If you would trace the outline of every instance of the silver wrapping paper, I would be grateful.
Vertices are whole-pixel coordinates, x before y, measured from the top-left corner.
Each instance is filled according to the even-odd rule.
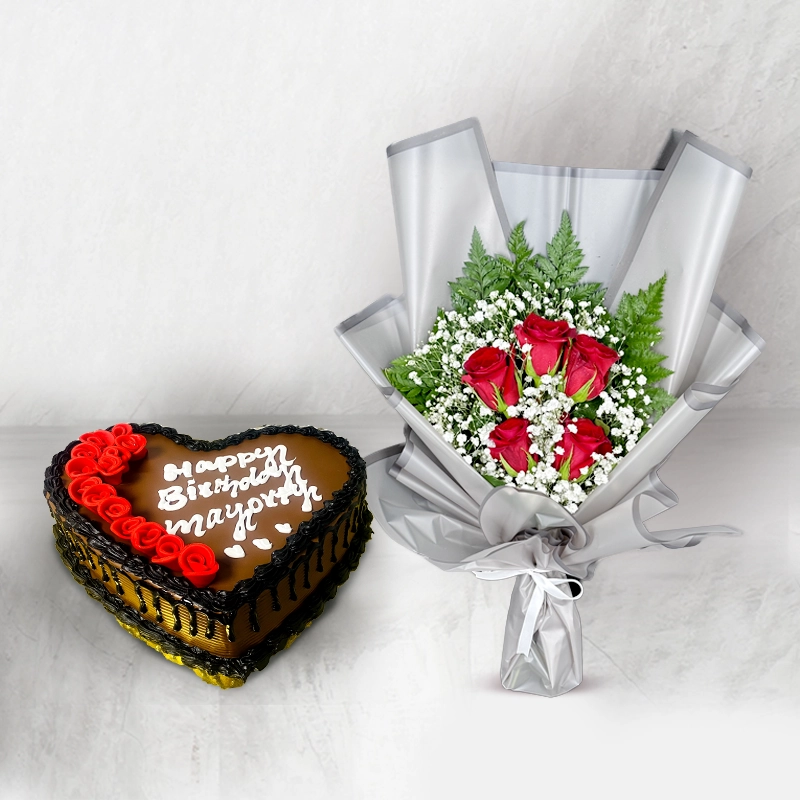
[[[598,559],[621,552],[653,546],[676,548],[695,545],[707,535],[736,533],[727,525],[651,532],[645,522],[678,502],[676,496],[658,479],[657,470],[678,444],[730,390],[765,344],[744,319],[712,293],[724,242],[749,171],[742,165],[687,133],[678,142],[664,172],[571,169],[502,164],[491,166],[477,120],[468,120],[388,148],[405,292],[404,298],[383,297],[336,328],[340,338],[407,426],[405,442],[369,457],[369,506],[388,535],[444,570],[473,572],[483,580],[515,578],[501,662],[501,681],[506,688],[552,697],[576,687],[582,679],[580,624],[570,580],[591,578]],[[382,370],[395,358],[409,352],[427,336],[439,306],[448,307],[450,281],[460,274],[473,227],[477,226],[491,251],[502,251],[509,226],[524,220],[529,240],[541,251],[566,207],[587,256],[588,278],[608,285],[607,298],[638,289],[667,272],[670,291],[665,298],[664,321],[673,347],[671,389],[679,399],[610,474],[608,483],[596,488],[573,516],[544,495],[511,487],[491,488],[387,381]]]

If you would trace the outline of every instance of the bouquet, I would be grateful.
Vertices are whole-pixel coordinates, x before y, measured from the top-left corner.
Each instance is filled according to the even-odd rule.
[[[658,478],[658,469],[678,444],[731,389],[765,345],[742,316],[712,292],[723,251],[750,170],[746,165],[689,133],[671,137],[657,170],[600,170],[492,163],[477,120],[471,119],[390,146],[388,153],[404,287],[402,298],[383,297],[338,326],[337,334],[406,425],[405,441],[368,457],[368,498],[373,515],[389,536],[445,571],[470,572],[482,580],[514,579],[499,673],[503,687],[552,697],[570,690],[582,681],[582,646],[577,601],[600,559],[633,549],[694,546],[711,534],[729,535],[739,531],[723,525],[667,530],[651,530],[647,521],[678,503],[676,495]]]
[[[478,231],[474,231],[464,275],[451,284],[451,310],[439,309],[431,335],[412,354],[398,358],[384,372],[391,383],[412,403],[455,450],[491,484],[527,487],[546,494],[574,513],[593,487],[606,483],[611,470],[675,399],[657,384],[672,373],[660,364],[667,357],[654,349],[662,337],[659,323],[666,275],[635,295],[625,293],[614,316],[603,305],[603,285],[580,281],[587,271],[566,210],[545,255],[533,255],[520,222],[513,230],[507,246],[512,258],[487,255]]]

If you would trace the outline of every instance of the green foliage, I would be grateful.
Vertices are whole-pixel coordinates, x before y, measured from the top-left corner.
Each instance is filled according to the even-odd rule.
[[[643,374],[647,381],[646,390],[651,402],[648,408],[654,422],[676,399],[656,385],[673,373],[660,365],[667,357],[653,349],[662,339],[662,331],[658,324],[661,320],[666,274],[635,294],[623,293],[612,323],[612,331],[620,340],[617,347],[623,354],[623,362],[637,374]]]
[[[525,236],[524,222],[514,226],[508,241],[508,256],[489,254],[476,228],[473,232],[468,256],[462,275],[450,283],[452,308],[462,318],[472,318],[480,301],[491,301],[493,293],[511,292],[518,298],[539,298],[550,316],[576,311],[581,303],[590,308],[602,304],[603,286],[597,282],[581,282],[589,269],[582,264],[584,255],[574,233],[567,211],[562,214],[559,227],[543,254],[534,254]],[[636,294],[624,294],[615,315],[607,315],[608,333],[602,340],[621,354],[620,365],[630,369],[633,382],[643,374],[646,380],[645,393],[651,402],[645,404],[643,395],[627,402],[636,407],[636,415],[653,423],[675,400],[657,384],[672,373],[661,365],[665,357],[653,349],[662,339],[660,324],[666,275]],[[448,392],[458,392],[458,376],[446,378],[443,362],[447,352],[444,339],[430,340],[411,354],[395,359],[385,371],[386,378],[423,414],[436,406]],[[576,404],[572,413],[601,422],[597,416],[600,400]],[[440,308],[434,328],[455,330],[445,311]],[[475,434],[483,422],[478,416],[470,418],[469,431]],[[611,384],[622,391],[625,376],[618,372]],[[484,331],[491,325],[497,336],[500,332],[497,322],[485,322]],[[468,394],[461,402],[468,405],[474,398]],[[469,322],[476,331],[481,325]]]
[[[441,355],[438,350],[432,349],[426,355],[419,351],[395,359],[383,372],[391,384],[401,392],[421,413],[425,413],[427,402],[441,382],[440,378],[442,370]],[[437,320],[443,319],[444,311],[440,309],[437,316]]]
[[[462,277],[450,283],[451,293],[451,302],[454,309],[461,313],[467,313],[479,300],[487,298],[492,291],[502,292],[508,287],[510,280],[498,258],[488,255],[477,229],[474,229],[468,259],[465,263]]]
[[[554,296],[559,304],[570,298],[575,304],[583,300],[598,301],[602,286],[598,283],[580,281],[589,269],[583,265],[583,253],[573,231],[568,213],[564,210],[559,228],[550,243],[546,245],[546,255],[539,255],[535,257],[538,272],[537,285]]]
[[[493,291],[501,292],[508,290],[518,295],[525,291],[541,294],[548,294],[556,305],[562,306],[567,299],[576,304],[581,301],[599,302],[603,286],[594,282],[581,282],[588,269],[583,264],[583,253],[573,232],[569,216],[565,210],[562,215],[560,226],[550,243],[546,247],[546,255],[534,254],[525,237],[523,221],[514,227],[508,241],[509,257],[488,254],[476,228],[473,232],[471,245],[463,276],[450,283],[452,308],[460,313],[470,313],[479,300],[486,300]]]

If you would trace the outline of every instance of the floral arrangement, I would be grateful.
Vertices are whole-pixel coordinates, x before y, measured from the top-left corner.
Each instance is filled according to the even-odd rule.
[[[524,237],[524,222],[514,228],[508,242],[509,257],[488,254],[476,229],[462,277],[450,284],[452,310],[440,309],[428,339],[412,353],[394,360],[385,371],[388,380],[416,407],[468,463],[494,485],[512,484],[545,493],[573,514],[594,486],[607,482],[609,473],[675,399],[657,385],[671,373],[660,363],[667,357],[653,349],[661,339],[660,319],[666,275],[637,294],[624,294],[613,314],[604,306],[601,284],[581,281],[587,270],[567,212],[544,254],[534,254]]]
[[[70,457],[65,466],[65,474],[69,481],[67,489],[72,500],[108,524],[111,536],[128,546],[136,553],[181,575],[197,588],[204,588],[212,582],[219,569],[214,552],[209,546],[202,543],[185,544],[179,536],[167,533],[164,527],[141,516],[133,515],[131,504],[127,499],[118,495],[116,487],[122,483],[123,475],[129,470],[131,461],[137,461],[147,456],[147,441],[144,435],[133,432],[132,426],[123,422],[107,430],[99,430],[82,434],[70,452]]]

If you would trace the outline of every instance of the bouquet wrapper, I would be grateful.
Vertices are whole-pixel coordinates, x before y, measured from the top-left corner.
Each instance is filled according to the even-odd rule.
[[[677,503],[677,496],[658,478],[658,469],[678,444],[733,387],[765,345],[742,316],[712,292],[722,253],[749,171],[745,166],[688,133],[674,139],[663,170],[602,170],[491,163],[478,121],[470,119],[389,147],[388,155],[405,293],[402,298],[383,297],[336,328],[341,340],[405,423],[405,441],[368,457],[368,495],[372,512],[390,537],[445,571],[474,573],[481,580],[515,579],[507,620],[500,676],[504,688],[547,696],[559,696],[582,681],[581,625],[575,602],[600,558],[638,548],[694,546],[711,534],[730,535],[739,531],[726,525],[651,531],[646,522]],[[449,282],[460,275],[473,228],[477,227],[490,252],[503,252],[511,224],[525,221],[527,239],[540,253],[566,208],[589,261],[586,279],[603,282],[612,307],[624,291],[635,291],[668,272],[663,318],[664,346],[673,373],[665,387],[679,398],[610,474],[607,483],[594,489],[574,515],[541,493],[508,486],[493,487],[467,464],[427,421],[386,379],[382,370],[395,358],[410,352],[427,337],[439,306],[449,307]]]

